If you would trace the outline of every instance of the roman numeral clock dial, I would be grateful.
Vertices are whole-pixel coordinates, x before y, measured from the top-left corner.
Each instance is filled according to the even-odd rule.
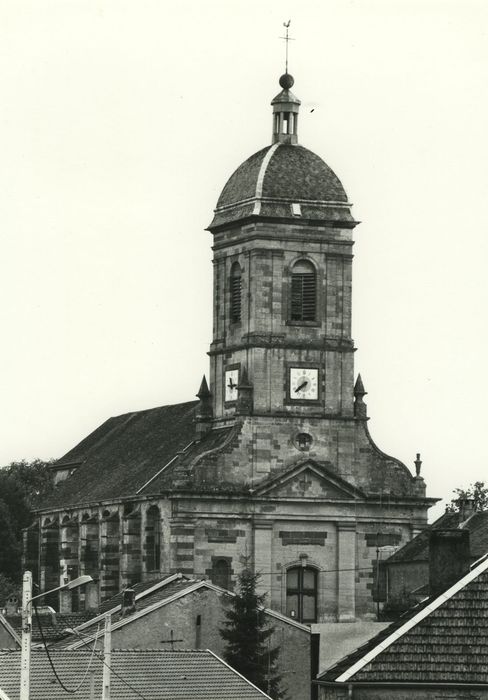
[[[289,396],[289,400],[318,400],[318,368],[298,368],[290,367]]]

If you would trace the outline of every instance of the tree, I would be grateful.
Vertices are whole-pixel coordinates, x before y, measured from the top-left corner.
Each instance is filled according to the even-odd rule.
[[[37,459],[31,462],[23,460],[19,462],[13,462],[0,470],[0,573],[3,588],[15,587],[19,582],[21,575],[22,530],[29,525],[31,520],[30,509],[36,505],[43,496],[53,490],[53,484],[52,473],[48,468],[52,461],[47,462]]]
[[[480,511],[488,509],[488,487],[485,487],[485,482],[477,481],[466,489],[454,489],[456,496],[447,506],[447,510],[450,512],[458,512],[460,509],[459,502],[465,499],[469,499],[473,500],[474,508],[475,511]]]
[[[264,608],[265,595],[257,595],[256,586],[260,575],[252,573],[247,567],[238,576],[237,591],[236,595],[226,602],[225,620],[220,631],[221,636],[227,644],[224,654],[225,660],[240,673],[259,688],[275,698],[282,698],[279,688],[280,680],[277,674],[276,663],[279,652],[279,647],[271,648],[271,637],[274,631],[273,627],[269,626]]]
[[[33,507],[46,495],[52,492],[54,485],[52,471],[48,468],[56,461],[52,459],[47,461],[36,459],[31,462],[24,460],[12,462],[5,468],[6,473],[14,479],[22,489],[29,508]]]

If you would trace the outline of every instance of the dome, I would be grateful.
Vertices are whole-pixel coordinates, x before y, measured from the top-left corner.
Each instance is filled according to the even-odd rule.
[[[318,156],[303,146],[278,142],[259,151],[243,162],[231,176],[224,187],[218,201],[210,229],[250,217],[300,220],[308,222],[342,222],[346,225],[354,225],[346,193],[342,184],[331,168]]]
[[[298,143],[297,129],[300,101],[289,89],[294,85],[293,77],[287,72],[280,77],[279,83],[282,90],[272,101],[273,117],[272,144],[254,154],[240,165],[227,182],[219,198],[212,222],[208,228],[212,231],[245,220],[291,220],[295,223],[330,225],[353,227],[356,223],[352,217],[346,193],[339,179],[328,165],[318,156]]]

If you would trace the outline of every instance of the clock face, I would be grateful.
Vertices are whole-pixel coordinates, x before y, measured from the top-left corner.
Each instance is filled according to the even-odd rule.
[[[239,380],[239,369],[233,369],[225,371],[225,402],[232,402],[237,400],[237,387]]]
[[[318,400],[318,368],[296,368],[292,367],[290,370],[290,376],[289,389],[290,393],[289,398],[292,400]]]

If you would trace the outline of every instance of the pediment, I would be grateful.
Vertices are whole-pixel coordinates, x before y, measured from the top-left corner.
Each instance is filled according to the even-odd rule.
[[[324,465],[313,460],[308,460],[299,464],[295,464],[284,471],[269,477],[256,488],[255,495],[265,495],[273,497],[308,498],[320,498],[342,500],[352,500],[361,499],[365,497],[362,491],[350,484],[334,473]]]

